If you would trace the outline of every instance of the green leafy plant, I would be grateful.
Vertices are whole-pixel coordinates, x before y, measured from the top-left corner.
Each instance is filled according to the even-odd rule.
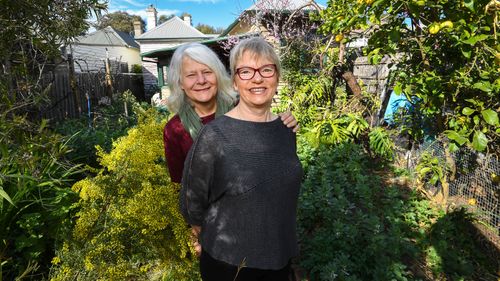
[[[423,152],[421,156],[417,165],[416,168],[417,173],[420,180],[427,182],[427,181],[433,185],[435,185],[439,182],[444,182],[445,174],[447,169],[445,164],[440,161],[438,157],[433,157],[431,153],[427,152]]]
[[[98,166],[96,146],[100,146],[104,151],[111,151],[113,141],[126,134],[127,130],[131,127],[137,124],[137,117],[134,113],[133,108],[141,106],[132,95],[128,93],[124,93],[118,95],[110,106],[101,106],[96,108],[91,117],[85,116],[75,119],[68,119],[54,125],[54,130],[62,135],[71,136],[68,145],[71,149],[69,156],[73,161],[94,167]],[[124,103],[126,104],[127,110],[124,109]]]
[[[371,130],[368,134],[369,140],[369,145],[372,152],[381,157],[388,160],[393,160],[394,158],[395,146],[392,140],[390,135],[384,128],[380,127],[376,127]]]
[[[388,185],[379,176],[388,172],[375,165],[373,159],[358,145],[349,143],[333,146],[321,145],[315,149],[299,141],[304,148],[300,148],[303,163],[307,168],[299,199],[298,217],[301,252],[299,263],[309,280],[479,280],[484,277],[490,281],[498,277],[496,271],[500,264],[491,245],[485,245],[473,224],[475,220],[472,215],[464,210],[451,210],[447,213],[442,209],[411,188]]]
[[[453,141],[450,144],[450,151],[457,151],[459,146],[467,144],[478,151],[484,151],[488,146],[489,140],[486,135],[491,129],[496,129],[496,133],[500,133],[500,127],[498,115],[494,110],[486,108],[485,109],[484,102],[473,99],[469,99],[465,100],[470,104],[471,107],[467,106],[463,108],[461,114],[468,118],[461,118],[458,116],[450,120],[450,127],[455,130],[447,130],[444,132],[448,138]]]
[[[44,275],[48,272],[50,265],[49,261],[54,252],[54,245],[61,242],[68,233],[71,226],[71,219],[75,212],[71,205],[76,199],[75,193],[71,191],[70,187],[78,175],[84,172],[82,166],[73,164],[67,158],[69,150],[66,138],[47,129],[45,121],[38,124],[30,121],[24,116],[12,115],[10,109],[0,113],[0,161],[0,236],[2,240],[0,247],[0,260],[3,278],[7,280],[12,280],[19,276]]]
[[[410,275],[409,265],[402,262],[404,256],[413,256],[416,251],[416,246],[403,237],[409,233],[409,227],[401,221],[404,206],[402,194],[395,189],[388,187],[381,188],[376,176],[370,174],[369,157],[359,145],[347,143],[335,147],[321,146],[315,164],[309,168],[301,190],[299,209],[299,221],[302,252],[300,263],[309,273],[311,280],[406,280]]]

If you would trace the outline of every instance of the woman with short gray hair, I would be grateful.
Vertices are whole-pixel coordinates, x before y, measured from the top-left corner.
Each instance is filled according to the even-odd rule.
[[[276,94],[280,72],[279,61],[272,47],[262,38],[243,39],[231,52],[230,61],[233,86],[240,96],[240,102],[231,110],[202,128],[186,160],[180,196],[181,212],[187,222],[194,228],[198,230],[201,247],[200,268],[201,276],[204,281],[232,281],[236,280],[267,281],[288,281],[291,274],[291,259],[298,255],[298,247],[296,229],[296,214],[298,197],[303,171],[296,152],[296,139],[292,129],[286,127],[271,110],[272,97]]]

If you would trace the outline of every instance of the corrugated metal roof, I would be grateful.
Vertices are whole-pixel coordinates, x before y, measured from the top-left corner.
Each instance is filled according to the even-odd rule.
[[[211,37],[202,33],[176,16],[174,16],[169,20],[137,37],[136,40],[140,41],[140,40],[163,39],[193,38],[207,39]]]
[[[130,47],[139,49],[139,45],[135,41],[132,36],[124,32],[117,31],[110,26],[103,29],[98,30],[87,35],[80,36],[75,39],[75,44],[86,45],[92,45],[115,46],[119,46]]]

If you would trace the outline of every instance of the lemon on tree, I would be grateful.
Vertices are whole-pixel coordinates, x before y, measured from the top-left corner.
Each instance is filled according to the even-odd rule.
[[[429,27],[429,33],[431,34],[435,34],[439,32],[440,30],[440,25],[437,23],[432,23]]]
[[[441,29],[448,28],[453,28],[453,22],[452,22],[448,20],[446,21],[445,21],[441,23],[439,24],[441,25],[439,25]]]

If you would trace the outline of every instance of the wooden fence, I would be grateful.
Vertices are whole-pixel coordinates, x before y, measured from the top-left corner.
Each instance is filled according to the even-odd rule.
[[[98,106],[100,100],[107,96],[108,90],[106,84],[105,73],[100,72],[94,73],[75,73],[75,87],[71,88],[71,81],[69,72],[65,71],[59,71],[54,73],[44,75],[41,83],[43,88],[47,87],[49,103],[42,109],[41,117],[54,121],[59,121],[68,118],[76,118],[82,115],[86,115],[93,111],[96,106]],[[119,74],[113,74],[111,78],[113,87],[113,93],[122,93],[129,89],[135,97],[141,101],[145,100],[142,74],[121,73]]]

